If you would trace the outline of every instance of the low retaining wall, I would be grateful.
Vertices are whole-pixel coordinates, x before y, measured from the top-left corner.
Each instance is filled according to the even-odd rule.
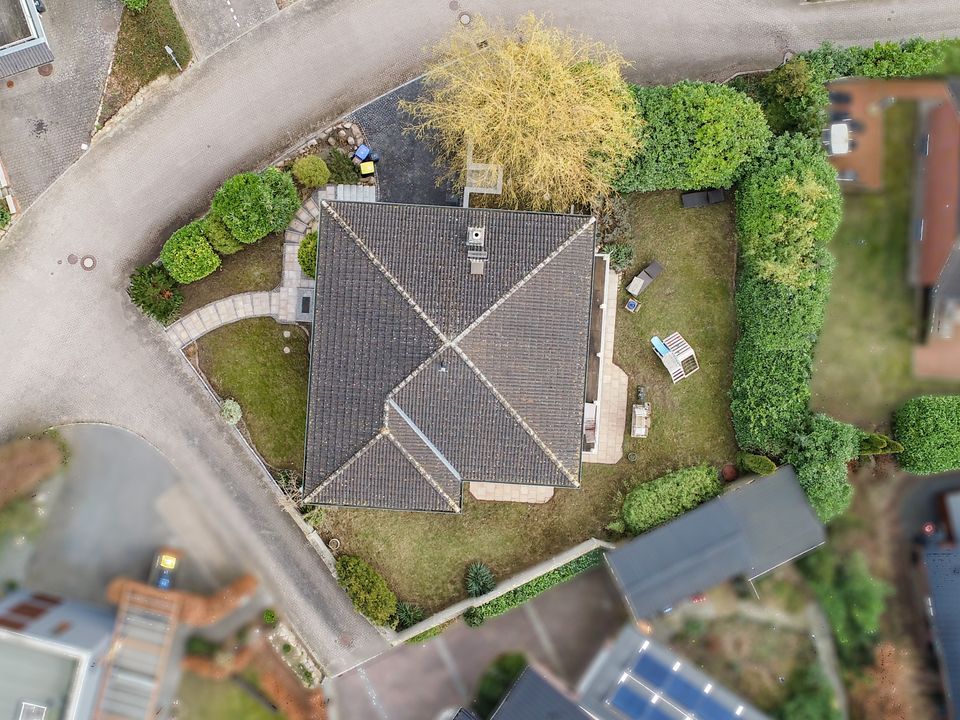
[[[400,632],[393,632],[388,639],[395,645],[405,642],[424,632],[455,619],[471,608],[482,605],[503,595],[596,549],[614,549],[614,544],[591,538],[503,581],[491,592],[479,597],[468,598],[441,610],[417,624]]]

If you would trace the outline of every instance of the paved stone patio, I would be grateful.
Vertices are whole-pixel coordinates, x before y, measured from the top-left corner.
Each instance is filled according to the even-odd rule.
[[[470,482],[469,487],[470,493],[479,500],[488,501],[502,501],[535,504],[542,504],[547,502],[553,497],[555,488],[551,486],[542,486],[502,483]]]
[[[583,462],[615,464],[623,457],[623,443],[627,417],[628,391],[629,376],[613,362],[616,327],[616,318],[620,277],[614,270],[609,269],[606,286],[606,296],[603,308],[604,316],[604,338],[602,351],[600,392],[598,400],[600,407],[597,423],[597,443],[596,452],[582,454]]]

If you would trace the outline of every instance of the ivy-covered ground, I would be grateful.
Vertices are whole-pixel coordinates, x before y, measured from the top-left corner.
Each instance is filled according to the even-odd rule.
[[[650,480],[678,467],[704,462],[718,465],[733,458],[735,450],[728,408],[735,321],[732,294],[735,246],[731,203],[695,210],[681,210],[678,192],[626,195],[635,261],[624,277],[629,278],[655,258],[666,270],[642,297],[641,309],[634,315],[619,311],[615,359],[631,377],[630,394],[638,383],[647,384],[654,415],[650,438],[626,441],[625,450],[637,453],[636,463],[625,459],[615,466],[585,464],[580,491],[558,491],[551,501],[541,506],[476,501],[466,492],[463,513],[457,516],[350,509],[327,510],[320,530],[325,538],[340,538],[344,552],[361,556],[380,571],[399,598],[434,611],[462,597],[465,565],[474,560],[486,561],[500,577],[510,576],[591,536],[602,536],[630,482]],[[679,330],[697,351],[701,371],[675,386],[650,348],[650,336]]]
[[[886,109],[885,190],[878,193],[847,193],[844,198],[844,219],[829,248],[837,260],[825,324],[817,349],[812,385],[814,409],[865,428],[887,428],[893,410],[912,396],[926,392],[959,392],[960,384],[915,379],[911,370],[911,351],[918,328],[914,294],[906,282],[907,248],[913,187],[913,164],[917,109],[914,102],[900,102]]]

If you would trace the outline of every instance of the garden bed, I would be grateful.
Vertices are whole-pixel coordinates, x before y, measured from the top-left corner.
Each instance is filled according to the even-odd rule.
[[[136,95],[137,91],[161,75],[176,75],[179,71],[163,47],[170,46],[182,67],[187,67],[192,57],[190,45],[169,0],[149,0],[145,9],[140,13],[124,8],[117,40],[114,59],[104,92],[98,125],[102,126]]]
[[[927,392],[960,392],[959,383],[917,380],[912,374],[911,351],[918,332],[919,315],[913,290],[907,284],[907,247],[913,191],[913,158],[916,127],[916,104],[902,101],[890,107],[885,114],[885,191],[845,195],[844,219],[830,247],[837,260],[824,329],[818,345],[812,383],[814,409],[866,427],[887,427],[892,411],[910,397]]]
[[[237,400],[243,412],[244,429],[262,457],[272,468],[302,470],[304,452],[308,373],[308,340],[303,330],[297,326],[280,325],[270,318],[254,318],[239,321],[217,329],[199,339],[196,344],[199,367],[217,394],[222,398],[231,397]],[[290,353],[283,353],[283,347],[290,347]],[[283,337],[288,330],[290,338]]]
[[[631,377],[631,394],[638,382],[646,383],[655,414],[649,439],[627,441],[627,450],[638,453],[635,464],[625,459],[615,466],[585,464],[580,490],[558,490],[551,501],[543,505],[479,502],[465,490],[463,511],[459,515],[328,508],[321,529],[324,539],[340,538],[343,552],[363,557],[378,569],[401,600],[415,602],[431,612],[464,597],[463,572],[469,561],[482,560],[503,579],[588,538],[604,536],[604,529],[618,511],[624,489],[633,479],[648,480],[685,465],[706,462],[718,465],[733,458],[735,451],[728,407],[735,319],[732,297],[735,244],[731,204],[690,211],[681,210],[678,192],[627,196],[635,257],[633,273],[655,257],[666,267],[664,273],[645,294],[637,314],[618,313],[616,360]],[[650,336],[675,330],[681,331],[697,351],[702,370],[674,387],[649,345]]]

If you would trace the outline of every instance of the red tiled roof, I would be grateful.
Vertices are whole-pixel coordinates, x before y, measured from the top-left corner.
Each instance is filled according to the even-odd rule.
[[[958,214],[960,202],[960,118],[952,104],[944,103],[929,114],[929,132],[930,136],[923,204],[924,231],[920,252],[920,283],[927,287],[935,285],[950,254],[958,235]]]

